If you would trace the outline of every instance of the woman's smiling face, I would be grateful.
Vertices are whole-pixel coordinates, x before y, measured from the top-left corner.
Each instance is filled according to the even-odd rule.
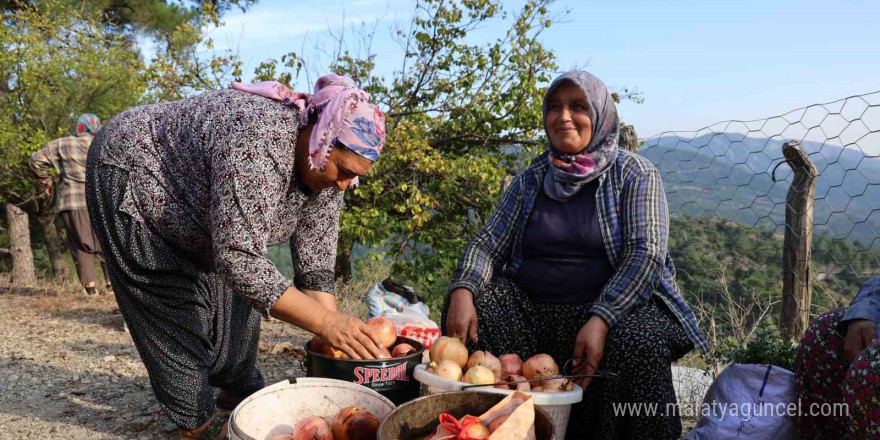
[[[554,147],[561,153],[572,154],[580,153],[591,141],[593,128],[589,113],[589,109],[586,97],[581,89],[573,83],[567,82],[555,90],[550,97],[544,122],[546,130]]]

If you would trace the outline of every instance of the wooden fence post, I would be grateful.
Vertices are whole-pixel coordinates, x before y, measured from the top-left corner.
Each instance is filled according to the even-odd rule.
[[[632,125],[626,125],[620,129],[619,138],[619,146],[624,148],[634,153],[639,153],[639,143],[637,135],[635,130]]]
[[[810,273],[815,183],[818,171],[802,147],[795,141],[789,141],[783,147],[783,154],[794,174],[794,178],[788,192],[786,202],[786,226],[784,238],[783,263],[783,298],[782,321],[783,336],[788,340],[799,341],[808,327],[811,302],[811,277]]]

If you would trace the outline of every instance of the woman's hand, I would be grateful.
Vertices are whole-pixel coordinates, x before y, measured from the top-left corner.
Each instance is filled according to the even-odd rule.
[[[859,354],[872,342],[875,337],[875,332],[877,323],[866,319],[855,319],[848,324],[844,350],[844,355],[845,359],[848,363],[852,363]]]
[[[319,298],[317,300],[291,286],[278,299],[270,311],[271,316],[309,331],[322,337],[332,347],[340,350],[353,359],[379,359],[381,342],[378,335],[365,323],[353,317],[347,316],[330,309],[329,297],[312,292]],[[335,299],[331,307],[335,310]]]
[[[597,315],[593,315],[581,329],[576,338],[574,351],[573,374],[578,375],[590,375],[595,374],[600,363],[603,358],[606,338],[610,328],[603,318]],[[574,381],[584,389],[588,387],[593,378],[582,378]],[[582,362],[584,358],[588,362]]]
[[[449,336],[457,337],[464,342],[470,341],[474,343],[478,342],[477,321],[477,316],[473,300],[473,294],[469,290],[462,288],[458,288],[451,292],[450,297],[450,305],[447,313],[446,326],[446,334]]]
[[[324,324],[317,333],[321,337],[331,346],[343,352],[353,359],[379,359],[381,354],[381,341],[378,335],[365,323],[356,318],[331,311],[326,315]]]

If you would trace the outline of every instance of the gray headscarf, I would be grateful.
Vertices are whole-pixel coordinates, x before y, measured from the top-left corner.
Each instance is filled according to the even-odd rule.
[[[563,85],[568,82],[578,86],[585,95],[592,124],[592,138],[584,150],[577,154],[569,154],[558,152],[551,142],[548,143],[550,170],[545,176],[543,187],[546,194],[554,200],[565,202],[579,191],[586,184],[604,173],[614,162],[617,156],[619,129],[619,120],[614,101],[606,85],[599,79],[588,72],[575,70],[564,73],[555,79],[549,87],[544,97],[542,109],[545,129],[550,96]],[[561,168],[553,163],[554,158],[566,164],[568,169]]]

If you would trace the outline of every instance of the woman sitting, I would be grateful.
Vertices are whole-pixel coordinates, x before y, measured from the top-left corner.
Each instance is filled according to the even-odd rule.
[[[571,71],[556,78],[549,87],[543,102],[544,126],[550,141],[547,152],[536,158],[503,195],[492,217],[467,247],[454,274],[442,319],[446,333],[467,339],[471,349],[487,350],[496,354],[517,353],[524,359],[537,353],[548,353],[560,364],[575,357],[575,374],[593,374],[596,368],[616,373],[616,377],[579,380],[586,391],[583,402],[573,408],[566,438],[625,439],[678,439],[682,427],[675,411],[664,412],[667,404],[676,402],[670,365],[697,345],[705,353],[709,346],[675,284],[675,272],[667,247],[668,210],[661,179],[655,167],[645,158],[618,148],[619,120],[610,92],[600,80],[587,72]],[[658,403],[660,415],[615,414],[614,403]]]
[[[802,437],[816,440],[869,439],[880,439],[880,325],[880,275],[869,280],[863,284],[857,296],[847,309],[835,309],[817,318],[809,327],[801,341],[795,361],[796,388],[800,404],[805,412],[799,419],[799,429]]]

